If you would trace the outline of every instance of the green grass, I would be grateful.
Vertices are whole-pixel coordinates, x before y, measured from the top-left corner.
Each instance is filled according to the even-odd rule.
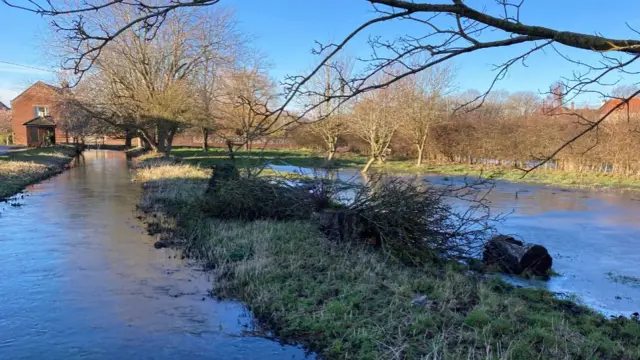
[[[75,151],[72,147],[60,146],[54,146],[56,147],[20,150],[0,155],[0,199],[4,199],[13,195],[19,192],[29,185],[47,178],[62,171],[71,160]]]
[[[374,163],[372,169],[382,172],[400,174],[437,174],[457,176],[479,176],[516,182],[525,182],[546,184],[570,187],[587,187],[629,189],[640,189],[640,178],[616,176],[602,173],[589,173],[567,172],[542,169],[538,169],[526,175],[520,170],[506,167],[467,165],[443,165],[426,163],[418,168],[413,160],[393,160],[380,164]],[[259,166],[268,161],[276,165],[290,165],[298,167],[323,167],[328,165],[324,155],[305,149],[286,149],[278,150],[268,149],[263,151],[255,150],[251,152],[239,151],[236,155],[238,166]],[[172,151],[172,155],[182,159],[187,163],[205,166],[210,166],[228,159],[226,151],[219,149],[213,149],[207,153],[195,148],[177,148]],[[338,154],[330,166],[337,168],[362,168],[367,161],[367,157],[351,154]]]
[[[300,343],[330,359],[640,359],[640,322],[627,319],[609,319],[571,301],[556,299],[551,292],[517,288],[498,280],[469,275],[460,263],[431,264],[422,268],[404,266],[370,248],[326,241],[310,222],[225,222],[204,217],[199,207],[209,174],[208,170],[189,165],[164,163],[158,166],[141,168],[134,178],[146,188],[141,203],[142,208],[157,215],[148,217],[159,222],[166,235],[183,247],[188,254],[207,265],[214,277],[212,293],[218,297],[243,301],[256,317],[263,330],[271,332],[284,341]],[[419,294],[427,298],[418,305],[411,302]]]

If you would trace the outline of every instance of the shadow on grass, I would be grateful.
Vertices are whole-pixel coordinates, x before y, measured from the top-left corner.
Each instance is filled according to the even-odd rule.
[[[324,154],[316,153],[310,151],[297,149],[284,149],[280,150],[272,149],[262,150],[261,149],[250,151],[239,151],[235,153],[236,161],[237,165],[242,167],[251,166],[261,166],[268,162],[275,165],[287,165],[312,168],[325,167],[329,165],[340,168],[350,168],[363,166],[366,162],[366,158],[351,156],[338,158],[329,162],[325,158]],[[193,164],[198,164],[202,166],[210,166],[222,163],[228,160],[228,154],[226,150],[216,148],[206,152],[196,148],[177,148],[172,151],[172,155],[182,158],[185,162]]]

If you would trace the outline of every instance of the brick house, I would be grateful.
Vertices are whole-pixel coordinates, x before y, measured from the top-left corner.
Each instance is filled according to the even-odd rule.
[[[61,88],[39,81],[28,88],[11,101],[12,111],[12,128],[15,135],[14,142],[19,145],[26,145],[32,147],[37,147],[43,145],[47,140],[55,144],[56,139],[62,139],[65,135],[56,127],[56,122],[55,105],[58,97],[62,91]]]
[[[607,114],[613,110],[609,117],[614,120],[619,120],[640,119],[640,98],[635,97],[630,99],[628,103],[620,105],[623,101],[620,99],[611,99],[603,103],[599,110],[602,117]],[[620,106],[617,109],[616,106]]]

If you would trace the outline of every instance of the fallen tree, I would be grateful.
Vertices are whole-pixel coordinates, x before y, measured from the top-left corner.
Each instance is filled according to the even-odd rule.
[[[485,246],[483,254],[483,260],[486,266],[496,265],[502,271],[512,274],[519,274],[528,273],[541,276],[546,275],[551,268],[552,264],[552,258],[545,247],[537,244],[528,244],[505,235],[497,235],[490,239]]]

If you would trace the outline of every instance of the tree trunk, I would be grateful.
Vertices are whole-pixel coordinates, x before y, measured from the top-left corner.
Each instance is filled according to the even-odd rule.
[[[132,144],[132,141],[133,135],[132,135],[130,130],[128,129],[126,130],[125,131],[125,147],[130,148]]]
[[[155,153],[166,153],[166,137],[167,135],[164,129],[159,126],[157,126],[156,137],[156,141],[154,145],[153,142],[150,142]]]
[[[138,135],[142,142],[142,147],[146,150],[151,150],[154,152],[158,152],[158,149],[154,139],[152,139],[150,135],[143,131],[139,131]]]
[[[336,152],[337,138],[331,137],[329,143],[328,142],[329,148],[327,160],[331,161],[333,158]]]
[[[422,164],[423,160],[423,148],[419,146],[417,146],[418,153],[417,162],[416,164],[419,168]]]
[[[514,274],[521,274],[525,272],[531,273],[537,275],[546,275],[552,264],[552,259],[545,247],[535,244],[526,244],[511,237],[503,235],[498,235],[489,240],[485,246],[483,254],[483,261],[488,265],[497,265],[503,272]]]
[[[175,136],[177,130],[176,129],[172,129],[174,130],[169,131],[168,136],[167,134],[166,141],[165,150],[168,155],[171,152],[173,144],[173,140]]]
[[[367,173],[369,169],[373,163],[376,159],[376,157],[371,157],[365,166],[362,170],[362,173]]]
[[[234,161],[235,159],[233,148],[233,144],[232,144],[231,140],[226,140],[226,142],[228,150],[228,155],[230,159],[230,160]]]
[[[209,133],[209,129],[205,127],[202,127],[202,131],[203,139],[202,149],[204,152],[208,152],[209,151],[208,140]]]

